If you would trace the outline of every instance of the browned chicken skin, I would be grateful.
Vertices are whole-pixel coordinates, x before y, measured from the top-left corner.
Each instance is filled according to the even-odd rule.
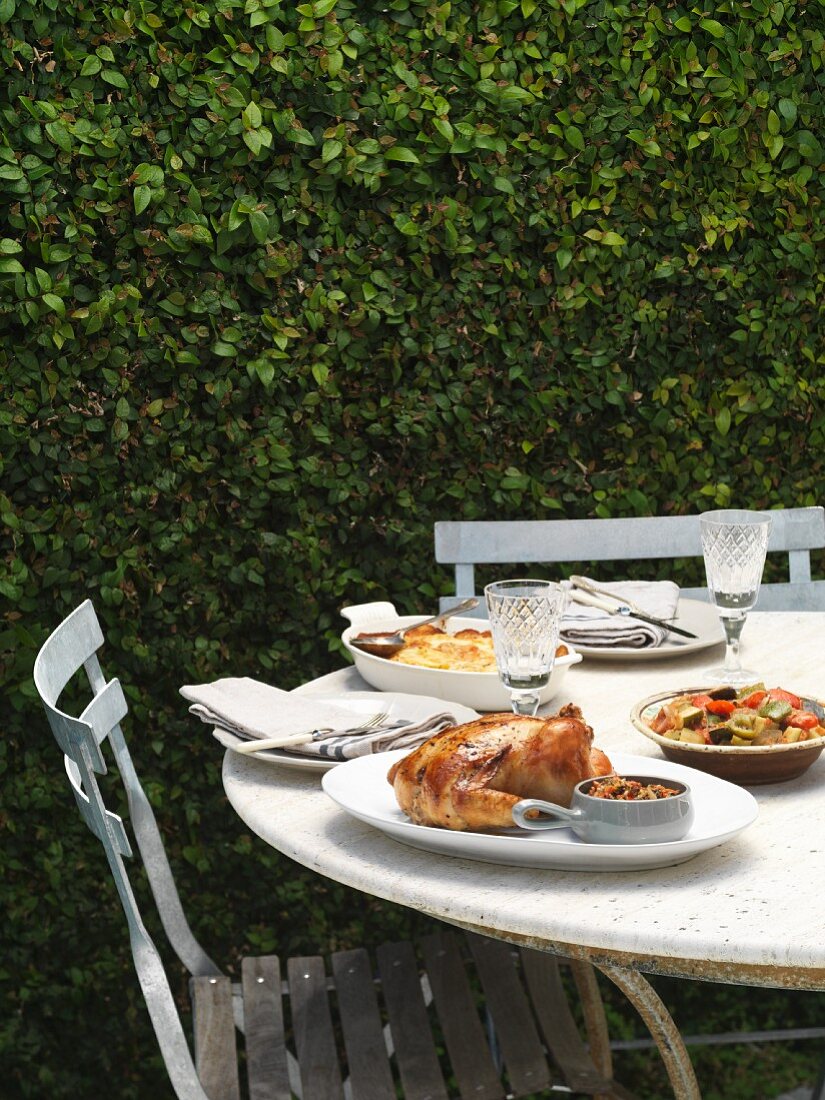
[[[459,830],[478,830],[513,826],[512,807],[523,798],[540,798],[569,807],[575,785],[583,779],[613,773],[612,764],[602,751],[592,747],[593,733],[576,706],[567,705],[554,717],[545,718],[493,713],[439,733],[391,767],[388,777],[401,807],[415,823]]]

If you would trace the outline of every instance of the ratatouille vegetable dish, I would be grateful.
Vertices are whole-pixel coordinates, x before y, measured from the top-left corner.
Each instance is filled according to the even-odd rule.
[[[672,740],[689,743],[712,745],[759,746],[794,743],[825,737],[825,713],[819,705],[780,688],[766,689],[762,683],[737,690],[731,687],[721,687],[699,693],[679,695],[663,704],[656,716],[647,722],[653,732]]]

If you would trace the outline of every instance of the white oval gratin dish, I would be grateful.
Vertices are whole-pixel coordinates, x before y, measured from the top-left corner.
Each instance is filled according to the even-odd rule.
[[[350,644],[350,640],[359,633],[395,630],[414,625],[424,619],[425,615],[399,616],[392,603],[379,601],[342,608],[341,613],[352,624],[342,633],[342,641],[354,661],[356,669],[366,682],[378,690],[431,696],[460,704],[478,711],[510,711],[510,696],[497,673],[444,670],[403,664],[369,654]],[[569,653],[557,658],[549,682],[540,694],[541,705],[547,703],[559,692],[569,667],[583,660],[566,642]],[[449,633],[455,633],[463,629],[490,630],[487,620],[457,616],[445,621],[444,628]]]

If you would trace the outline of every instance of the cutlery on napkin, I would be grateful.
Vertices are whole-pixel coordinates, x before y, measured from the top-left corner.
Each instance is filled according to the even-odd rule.
[[[644,582],[638,581],[615,582],[598,585],[587,578],[573,577],[571,581],[570,602],[562,622],[561,637],[572,644],[604,648],[617,646],[631,648],[650,648],[660,646],[670,632],[696,637],[678,627],[674,629],[668,621],[675,617],[679,598],[679,587],[671,581]],[[629,612],[620,612],[620,607],[627,607]]]
[[[297,754],[340,760],[396,748],[413,748],[440,730],[456,724],[454,716],[447,712],[434,713],[417,722],[403,722],[393,719],[359,733],[352,730],[364,730],[363,720],[345,705],[281,690],[250,678],[223,678],[208,684],[182,686],[180,694],[190,702],[189,712],[205,722],[246,742],[261,741],[254,751],[263,751],[263,740],[293,741],[287,750]],[[382,695],[376,692],[376,710],[382,706]],[[296,734],[301,734],[301,744],[293,743]]]

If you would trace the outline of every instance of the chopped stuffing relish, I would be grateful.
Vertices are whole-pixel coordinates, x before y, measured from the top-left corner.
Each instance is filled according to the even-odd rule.
[[[680,790],[669,788],[659,783],[643,784],[636,780],[628,779],[616,776],[611,776],[596,781],[589,787],[586,793],[593,797],[628,801],[660,799],[680,794]]]

